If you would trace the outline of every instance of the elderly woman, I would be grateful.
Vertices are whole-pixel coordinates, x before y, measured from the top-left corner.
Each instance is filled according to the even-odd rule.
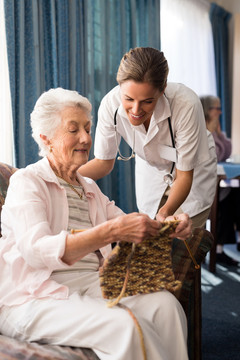
[[[237,249],[240,249],[240,191],[239,180],[235,179],[232,187],[232,180],[221,180],[220,185],[218,212],[218,230],[217,228],[218,235],[217,237],[218,241],[216,251],[216,260],[217,262],[225,265],[236,266],[238,265],[238,261],[227,255],[224,251],[224,244],[235,244],[237,239]],[[221,109],[221,102],[219,97],[211,95],[207,95],[200,98],[203,108],[207,128],[211,133],[215,141],[216,151],[218,162],[222,162],[229,158],[232,152],[232,145],[231,141],[221,129],[220,121]]]
[[[80,176],[76,169],[87,162],[91,145],[91,106],[88,100],[76,92],[59,88],[50,90],[40,96],[31,115],[31,121],[33,136],[40,148],[40,154],[43,159],[16,172],[11,178],[5,204],[2,211],[2,238],[0,242],[0,330],[3,334],[23,340],[90,348],[103,360],[129,360],[142,359],[139,335],[132,319],[126,311],[118,307],[108,308],[101,294],[98,271],[101,262],[110,252],[112,242],[121,241],[139,243],[147,237],[156,235],[161,227],[161,223],[151,219],[146,215],[135,213],[126,215],[102,193],[94,181]],[[188,359],[186,346],[187,328],[185,315],[180,304],[174,296],[166,290],[150,294],[127,297],[120,301],[134,312],[141,326],[145,341],[148,360]],[[180,222],[173,237],[186,238],[191,234],[191,222],[186,214],[178,215]],[[71,228],[85,229],[85,231],[72,234]]]

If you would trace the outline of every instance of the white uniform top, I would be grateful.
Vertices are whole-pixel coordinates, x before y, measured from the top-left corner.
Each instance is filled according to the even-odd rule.
[[[121,137],[132,147],[135,138],[134,150],[136,154],[136,164],[135,171],[137,204],[139,211],[148,214],[151,218],[155,217],[161,199],[167,187],[162,177],[171,170],[172,162],[175,161],[175,167],[180,170],[185,171],[194,169],[194,174],[192,188],[187,198],[181,206],[182,210],[192,217],[210,207],[213,201],[216,187],[217,167],[217,161],[214,141],[211,133],[207,131],[201,103],[198,97],[192,90],[181,84],[169,83],[165,91],[165,96],[160,97],[154,110],[147,133],[143,124],[138,126],[131,125],[120,99],[120,87],[116,86],[103,98],[99,108],[94,150],[95,157],[99,159],[115,159]],[[175,149],[173,148],[168,120],[170,116],[175,145]],[[114,126],[114,114],[118,107],[117,122],[117,142]]]

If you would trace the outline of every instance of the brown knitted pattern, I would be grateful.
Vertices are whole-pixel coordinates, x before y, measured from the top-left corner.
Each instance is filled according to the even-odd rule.
[[[100,269],[100,281],[103,297],[109,299],[113,299],[119,296],[124,285],[126,287],[123,296],[130,296],[138,294],[142,294],[155,292],[166,289],[172,292],[178,290],[181,286],[181,281],[176,280],[172,268],[172,258],[171,254],[172,248],[172,239],[168,237],[175,229],[178,223],[177,221],[164,223],[158,237],[150,238],[137,245],[126,242],[120,242],[113,250]],[[125,281],[126,275],[129,276]]]

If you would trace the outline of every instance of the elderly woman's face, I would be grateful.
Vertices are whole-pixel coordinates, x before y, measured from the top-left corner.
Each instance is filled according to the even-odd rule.
[[[220,100],[216,99],[216,100],[211,107],[210,107],[208,112],[210,120],[211,119],[219,119],[220,116],[222,112],[221,109],[221,105]]]
[[[75,165],[78,167],[84,164],[88,161],[89,153],[92,143],[90,132],[91,128],[91,122],[86,114],[84,110],[78,107],[67,107],[61,111],[61,125],[57,129],[55,133],[53,138],[51,139],[52,153],[56,161],[66,166]]]

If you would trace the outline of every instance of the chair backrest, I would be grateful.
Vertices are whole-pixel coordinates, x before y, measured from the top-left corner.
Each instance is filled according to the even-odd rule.
[[[17,169],[11,166],[0,162],[0,238],[1,236],[1,213],[2,207],[4,203],[8,187],[9,183],[9,180],[11,176]]]

